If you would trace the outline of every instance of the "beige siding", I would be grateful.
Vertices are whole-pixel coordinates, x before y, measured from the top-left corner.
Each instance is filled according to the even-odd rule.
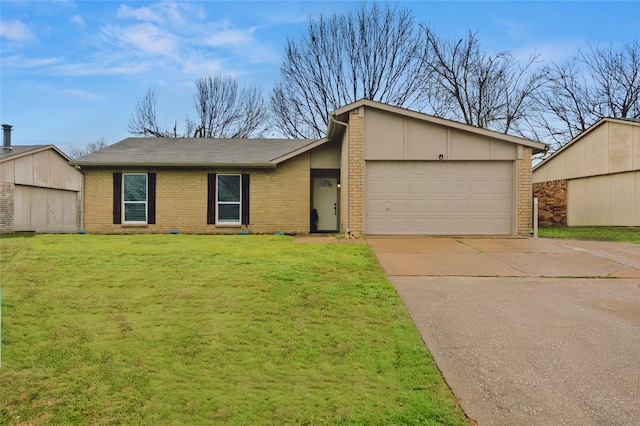
[[[369,160],[439,160],[441,154],[444,160],[515,160],[517,155],[517,149],[515,144],[495,140],[490,138],[435,124],[374,109],[366,109],[366,117],[364,159]]]
[[[77,210],[77,199],[79,193],[71,191],[22,185],[15,185],[14,200],[14,231],[57,232],[77,232],[76,214]]]
[[[599,176],[570,180],[568,184],[568,226],[640,226],[640,217],[639,213],[640,207],[640,172],[628,172],[619,174]]]
[[[449,130],[445,127],[427,123],[416,123],[412,120],[404,120],[408,125],[407,142],[406,140],[407,150],[406,155],[401,158],[406,158],[426,160],[429,159],[438,159],[441,153],[448,158],[448,146],[447,142],[449,138]],[[400,140],[401,133],[395,135],[396,140]],[[424,141],[430,141],[427,143]]]
[[[633,157],[633,166],[634,170],[640,170],[640,126],[634,126],[634,130],[633,133],[634,137],[633,152],[632,159]]]
[[[0,181],[8,183],[15,183],[15,161],[11,159],[0,163]]]
[[[340,178],[341,182],[340,201],[340,232],[347,233],[350,229],[350,208],[349,197],[350,185],[348,168],[349,148],[350,150],[349,139],[349,132],[345,130],[341,139],[341,157]]]
[[[636,123],[628,123],[605,121],[597,127],[591,130],[579,139],[535,169],[533,177],[534,183],[566,179],[571,179],[640,170],[640,126]]]
[[[607,139],[609,123],[606,124],[595,129],[588,135],[583,142],[586,146],[585,165],[585,176],[591,176],[609,173],[609,144],[608,137]],[[573,161],[573,159],[567,159],[566,162]]]
[[[22,185],[34,185],[34,173],[33,168],[34,164],[32,155],[25,155],[27,156],[20,157],[14,160],[15,168],[15,172],[14,183]]]
[[[34,153],[7,159],[0,164],[0,176],[3,182],[14,183],[18,185],[24,185],[67,190],[72,191],[80,191],[81,174],[74,168],[68,165],[67,160],[52,149],[48,149]]]
[[[339,142],[330,142],[332,143],[327,143],[311,151],[311,169],[339,169],[341,164],[341,148]]]

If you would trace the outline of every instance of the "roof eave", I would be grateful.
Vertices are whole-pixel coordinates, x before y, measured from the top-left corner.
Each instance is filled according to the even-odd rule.
[[[109,167],[117,167],[121,168],[125,167],[138,168],[154,168],[158,167],[181,168],[244,168],[269,169],[276,168],[277,164],[270,162],[233,163],[205,163],[183,162],[173,162],[169,163],[163,162],[128,162],[108,163],[86,162],[78,162],[73,160],[68,163],[73,166],[102,168]]]
[[[72,159],[53,144],[48,145],[41,146],[38,148],[34,148],[33,150],[29,150],[18,154],[8,156],[0,160],[2,162],[6,161],[10,159],[16,159],[28,155],[32,155],[39,152],[45,151],[49,149],[52,149],[67,161]],[[23,146],[21,145],[15,145],[18,146]]]
[[[327,138],[323,138],[312,142],[306,145],[295,150],[275,158],[271,160],[271,163],[275,165],[299,155],[310,150],[319,146],[331,140]]]

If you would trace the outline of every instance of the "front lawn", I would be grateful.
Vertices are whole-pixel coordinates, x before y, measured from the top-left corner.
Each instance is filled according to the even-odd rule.
[[[79,235],[40,235],[33,237],[4,235],[1,240],[2,326],[2,364],[0,368],[0,424],[42,425],[47,424],[248,424],[259,425],[294,424],[467,424],[439,373],[393,287],[388,283],[368,245],[337,245],[295,244],[286,236],[205,236],[165,235],[115,236]]]
[[[640,228],[628,227],[546,227],[544,228],[539,228],[538,233],[539,237],[556,238],[561,238],[585,240],[610,241],[615,242],[624,242],[640,244]]]

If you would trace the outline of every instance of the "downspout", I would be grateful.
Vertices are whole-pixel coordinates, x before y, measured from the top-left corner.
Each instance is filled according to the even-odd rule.
[[[351,186],[350,177],[350,165],[349,160],[350,156],[349,135],[349,127],[348,123],[340,121],[334,118],[333,114],[329,115],[330,120],[330,124],[333,123],[344,126],[345,130],[347,149],[347,156],[346,160],[347,166],[347,183],[348,183],[346,196],[347,200],[347,221],[346,234],[350,236],[351,235],[350,228],[350,184]]]

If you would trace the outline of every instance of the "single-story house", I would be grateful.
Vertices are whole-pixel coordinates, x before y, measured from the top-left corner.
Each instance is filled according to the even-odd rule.
[[[84,225],[87,232],[102,233],[165,232],[202,233],[274,233],[340,232],[355,235],[530,235],[532,226],[531,155],[547,148],[543,144],[368,100],[361,100],[335,110],[331,115],[326,137],[318,140],[236,139],[181,139],[129,138],[96,152],[72,161],[84,174]]]
[[[7,233],[27,231],[44,232],[76,232],[78,228],[78,208],[80,204],[82,175],[68,164],[70,158],[53,145],[11,145],[11,125],[3,125],[4,133],[4,142],[0,156],[0,233]]]
[[[539,208],[539,222],[541,226],[565,225],[570,226],[640,226],[640,120],[603,118],[553,154],[533,168],[533,182],[534,196],[538,198]]]

